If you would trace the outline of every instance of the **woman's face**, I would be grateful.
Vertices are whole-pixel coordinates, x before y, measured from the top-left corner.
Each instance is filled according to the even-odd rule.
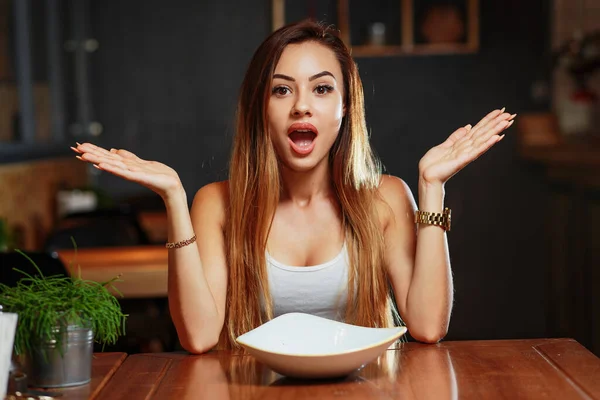
[[[326,162],[328,154],[339,132],[345,109],[343,102],[344,93],[343,78],[340,65],[333,52],[325,46],[312,42],[306,42],[299,44],[291,44],[285,48],[276,67],[271,85],[271,92],[267,111],[270,137],[280,160],[287,167],[298,172],[309,171],[321,163]]]

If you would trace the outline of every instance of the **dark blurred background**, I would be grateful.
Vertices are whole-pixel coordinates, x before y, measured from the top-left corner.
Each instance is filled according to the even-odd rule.
[[[417,196],[418,162],[421,156],[460,126],[474,124],[492,109],[504,107],[529,122],[528,116],[540,117],[542,122],[513,126],[500,144],[450,180],[446,187],[446,205],[453,209],[453,227],[448,236],[455,282],[455,303],[448,339],[482,339],[575,336],[591,349],[600,332],[600,322],[589,317],[600,309],[600,301],[591,289],[599,287],[597,230],[591,222],[599,218],[598,185],[569,181],[571,166],[560,162],[558,168],[536,150],[563,145],[597,151],[597,124],[583,134],[568,135],[555,120],[563,108],[557,94],[573,89],[555,56],[560,46],[578,31],[598,29],[598,7],[590,6],[583,15],[575,2],[539,0],[513,1],[478,1],[477,50],[355,56],[365,89],[367,120],[373,143],[387,173],[403,178]],[[29,196],[35,181],[26,167],[70,156],[62,143],[87,140],[105,147],[127,148],[141,157],[166,163],[178,171],[191,201],[195,192],[206,183],[226,179],[238,89],[253,51],[272,30],[274,1],[111,1],[89,0],[81,2],[32,2],[28,13],[48,12],[48,4],[57,4],[62,17],[60,31],[70,40],[94,38],[87,52],[69,49],[68,39],[61,46],[64,119],[58,140],[10,138],[0,143],[0,218],[4,216],[25,247],[39,248],[60,219],[56,214],[56,191],[85,187],[113,206],[126,204],[144,211],[161,212],[160,200],[146,189],[89,168],[75,174],[79,164],[44,165],[33,174],[36,178],[50,170],[59,171],[50,180],[47,205],[36,211],[36,201]],[[381,13],[398,2],[349,2],[350,25],[354,16]],[[586,155],[592,162],[572,167],[596,177],[595,155]],[[551,139],[531,140],[536,151],[526,152],[527,139],[538,134]],[[463,12],[468,1],[423,3],[459,6]],[[573,267],[571,257],[582,245],[584,253]],[[581,208],[588,210],[576,217],[579,225],[573,226],[573,211]],[[34,211],[13,213],[15,203]],[[568,308],[557,303],[558,296],[572,302]],[[56,100],[50,87],[46,104]],[[303,2],[287,0],[289,8]],[[333,20],[341,16],[328,14],[323,17]],[[594,76],[590,87],[599,87]],[[579,272],[574,276],[568,275],[574,267]],[[45,119],[52,122],[52,108]],[[557,206],[556,197],[565,200]]]

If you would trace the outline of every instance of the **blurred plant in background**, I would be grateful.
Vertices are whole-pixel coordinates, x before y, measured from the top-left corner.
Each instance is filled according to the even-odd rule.
[[[600,31],[590,33],[576,32],[571,39],[559,47],[554,55],[555,65],[566,70],[573,79],[578,91],[593,93],[588,84],[590,78],[597,69],[600,68]]]
[[[598,95],[593,88],[590,81],[592,76],[600,67],[600,31],[594,31],[586,33],[578,29],[572,34],[571,38],[558,47],[553,56],[553,64],[558,71],[563,71],[570,79],[573,86],[564,94],[564,98],[559,100],[559,106],[557,110],[561,131],[564,135],[574,137],[591,137],[590,135],[599,134],[597,110],[598,104]]]

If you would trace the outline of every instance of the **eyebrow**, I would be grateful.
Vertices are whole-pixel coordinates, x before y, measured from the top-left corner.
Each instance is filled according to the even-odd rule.
[[[323,71],[321,72],[316,74],[312,76],[307,80],[312,81],[321,77],[326,76],[330,76],[335,80],[336,80],[334,76],[331,72],[327,71]],[[278,78],[290,81],[295,82],[295,78],[282,74],[274,74],[272,79]]]

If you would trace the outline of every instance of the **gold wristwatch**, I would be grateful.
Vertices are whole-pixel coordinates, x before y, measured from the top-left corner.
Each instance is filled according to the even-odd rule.
[[[446,207],[442,213],[435,213],[423,211],[416,211],[415,216],[415,223],[423,224],[427,224],[439,226],[446,231],[450,231],[451,227],[451,210]]]

